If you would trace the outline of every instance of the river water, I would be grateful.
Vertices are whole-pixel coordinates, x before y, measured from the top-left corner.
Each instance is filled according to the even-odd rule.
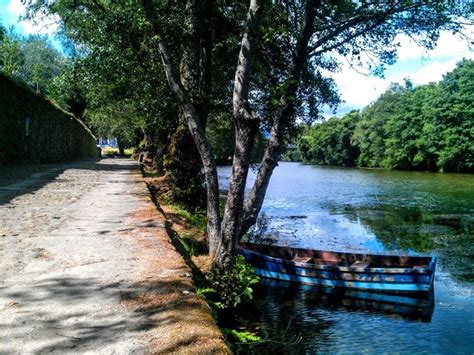
[[[262,211],[264,217],[255,233],[260,242],[296,247],[345,251],[369,251],[373,252],[436,255],[438,259],[435,281],[434,294],[425,300],[379,297],[372,294],[356,293],[263,280],[256,288],[254,303],[256,309],[242,315],[261,327],[259,331],[271,340],[255,351],[299,353],[332,352],[355,353],[365,352],[376,353],[385,352],[474,353],[474,176],[465,174],[451,174],[395,171],[391,170],[309,166],[296,163],[280,163],[273,175]],[[221,167],[219,171],[221,187],[227,188],[231,167]],[[251,188],[256,174],[251,171],[246,187]]]

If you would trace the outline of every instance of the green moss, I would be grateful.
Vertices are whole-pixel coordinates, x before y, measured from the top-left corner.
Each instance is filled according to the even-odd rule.
[[[85,125],[70,114],[55,105],[42,96],[35,93],[25,84],[0,73],[0,164],[5,164],[31,162],[57,162],[66,160],[97,157],[98,153],[95,142],[95,138]]]

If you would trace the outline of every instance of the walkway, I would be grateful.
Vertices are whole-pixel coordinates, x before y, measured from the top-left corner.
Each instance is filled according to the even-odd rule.
[[[170,243],[163,224],[163,218],[151,203],[135,162],[127,159],[105,159],[98,162],[84,162],[21,168],[0,172],[0,353],[90,352],[95,353],[142,353],[149,352],[170,353],[224,353],[228,351],[222,340],[205,304],[193,293],[191,274],[189,269]]]

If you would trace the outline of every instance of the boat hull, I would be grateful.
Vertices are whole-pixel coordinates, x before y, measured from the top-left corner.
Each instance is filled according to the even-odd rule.
[[[253,267],[255,274],[262,277],[311,285],[316,285],[385,292],[429,292],[432,288],[434,276],[435,258],[426,268],[408,268],[398,267],[385,268],[381,267],[363,268],[358,267],[312,264],[290,260],[281,259],[277,257],[271,257],[259,252],[241,247],[240,252]]]

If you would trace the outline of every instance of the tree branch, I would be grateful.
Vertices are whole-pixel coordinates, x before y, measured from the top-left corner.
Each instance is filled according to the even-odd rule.
[[[424,3],[420,2],[412,5],[399,7],[393,6],[389,11],[385,11],[382,13],[373,14],[369,16],[365,15],[360,15],[343,22],[334,30],[318,39],[310,48],[310,58],[332,50],[339,47],[364,34],[374,29],[384,23],[391,15],[402,12],[418,8],[425,5]],[[347,36],[340,41],[319,50],[316,49],[338,36],[346,30],[352,27],[368,21],[371,20],[376,20],[373,23]]]
[[[233,100],[233,117],[240,119],[255,120],[255,115],[250,108],[248,102],[248,96],[251,73],[253,66],[257,35],[262,12],[262,0],[251,0],[249,7],[247,18],[247,27],[242,39],[234,81]]]

